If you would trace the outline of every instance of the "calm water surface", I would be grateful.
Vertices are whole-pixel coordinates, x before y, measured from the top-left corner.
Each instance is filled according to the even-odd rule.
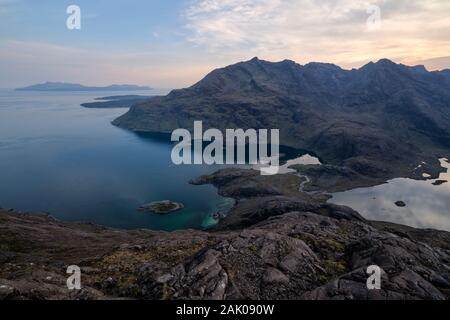
[[[429,180],[421,181],[404,178],[393,179],[384,184],[374,187],[353,189],[353,190],[333,194],[333,198],[329,200],[330,202],[349,206],[358,211],[366,218],[373,220],[389,221],[420,228],[431,228],[450,231],[450,165],[447,159],[441,159],[441,165],[448,170],[440,175],[439,180],[447,180],[448,182],[441,185],[432,185],[436,180]],[[395,201],[402,201],[406,203],[406,207],[399,207],[395,205]]]
[[[218,169],[210,166],[174,166],[170,159],[172,145],[159,136],[140,135],[112,126],[109,122],[127,111],[124,109],[88,109],[80,107],[80,103],[92,101],[96,97],[131,94],[149,95],[149,91],[141,92],[48,93],[15,92],[3,89],[0,93],[0,207],[29,211],[47,212],[60,219],[72,221],[87,221],[113,227],[128,228],[149,228],[163,230],[172,230],[186,228],[204,228],[214,223],[210,213],[231,206],[230,200],[218,196],[215,188],[211,186],[193,186],[188,183],[190,179]],[[146,203],[165,199],[182,202],[186,209],[165,216],[135,211],[139,206]],[[165,94],[153,90],[153,94]]]

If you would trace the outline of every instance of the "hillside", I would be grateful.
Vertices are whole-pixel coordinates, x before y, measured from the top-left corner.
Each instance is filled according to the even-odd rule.
[[[435,176],[440,169],[437,157],[450,155],[450,71],[429,72],[422,66],[408,67],[385,59],[365,65],[359,69],[345,70],[332,64],[312,63],[303,66],[289,60],[273,63],[255,58],[249,61],[238,63],[212,72],[190,88],[173,91],[166,96],[134,105],[129,112],[114,121],[115,125],[136,131],[159,132],[170,132],[177,128],[192,129],[194,120],[202,120],[205,127],[225,128],[280,128],[282,144],[315,152],[327,164],[342,166],[359,174],[384,179],[399,176],[421,178],[423,171]],[[419,171],[413,170],[423,161],[428,163]]]
[[[16,89],[18,91],[126,91],[147,90],[151,90],[151,88],[147,86],[126,85],[113,85],[101,87],[85,86],[80,84],[57,82],[45,82],[47,83],[38,84]]]

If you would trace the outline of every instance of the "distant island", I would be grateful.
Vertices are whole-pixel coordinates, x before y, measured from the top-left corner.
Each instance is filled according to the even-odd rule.
[[[127,85],[128,84],[120,85],[113,85],[102,87],[97,87],[85,86],[80,84],[57,82],[45,82],[47,83],[33,85],[22,88],[17,88],[16,91],[127,91],[148,90],[152,90],[152,88],[147,86]]]

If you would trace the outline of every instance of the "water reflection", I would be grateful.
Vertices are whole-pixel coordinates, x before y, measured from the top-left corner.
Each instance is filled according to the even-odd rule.
[[[333,198],[329,202],[349,206],[358,211],[367,219],[393,222],[420,228],[431,228],[450,231],[450,182],[445,182],[439,185],[433,185],[436,181],[441,180],[450,181],[450,165],[447,159],[440,159],[441,166],[447,169],[446,172],[440,174],[438,179],[421,181],[404,178],[393,179],[382,185],[366,188],[361,188],[333,194]],[[394,203],[397,201],[404,201],[407,207],[399,207]]]

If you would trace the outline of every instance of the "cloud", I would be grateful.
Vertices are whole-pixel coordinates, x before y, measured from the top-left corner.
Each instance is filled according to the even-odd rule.
[[[0,87],[17,87],[45,81],[54,81],[77,82],[89,85],[106,85],[114,83],[126,83],[148,85],[161,88],[167,88],[182,87],[195,82],[211,70],[214,66],[204,62],[201,57],[187,61],[180,59],[179,55],[193,55],[180,48],[157,48],[153,47],[147,51],[115,51],[98,49],[91,47],[87,48],[73,47],[41,42],[9,40],[11,41],[0,42]]]
[[[202,46],[213,52],[238,56],[247,55],[256,55],[271,59],[291,58],[300,62],[306,62],[312,60],[320,60],[348,65],[384,57],[395,59],[399,61],[425,59],[446,55],[450,49],[450,2],[446,0],[376,0],[372,1],[336,0],[315,1],[311,0],[192,0],[184,13],[187,28],[191,33],[188,39],[197,45]],[[370,4],[379,6],[381,11],[381,30],[369,31],[366,23],[369,16],[367,9]]]

